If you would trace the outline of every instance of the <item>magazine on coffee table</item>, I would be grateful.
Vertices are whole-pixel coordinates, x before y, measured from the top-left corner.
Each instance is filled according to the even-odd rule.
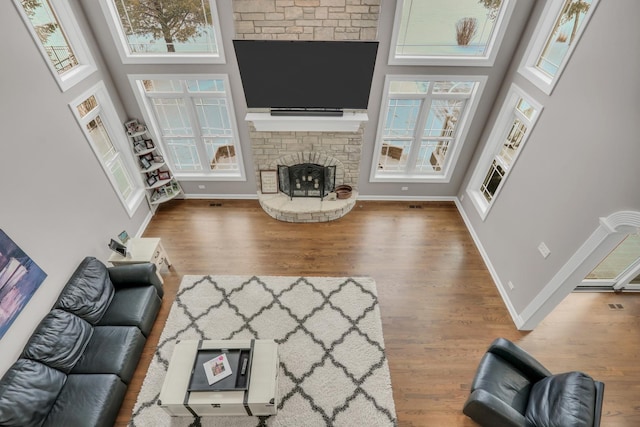
[[[225,354],[222,354],[204,363],[203,364],[209,385],[211,385],[231,375],[232,373],[229,362]]]

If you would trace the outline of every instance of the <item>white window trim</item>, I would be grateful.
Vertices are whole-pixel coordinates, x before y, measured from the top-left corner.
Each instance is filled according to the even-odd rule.
[[[371,167],[370,182],[445,183],[450,182],[465,141],[487,81],[487,76],[435,75],[386,75],[379,115],[374,154]],[[383,176],[376,176],[378,161],[382,148],[384,127],[386,120],[386,114],[389,97],[389,87],[392,81],[401,81],[404,80],[411,81],[417,80],[434,82],[439,80],[452,81],[472,81],[478,83],[469,97],[464,112],[457,125],[458,134],[449,148],[450,152],[445,163],[442,167],[442,173],[425,174],[421,175],[415,174],[407,174],[403,172],[393,173],[387,173]]]
[[[520,156],[543,110],[543,106],[516,85],[512,84],[493,127],[482,153],[467,187],[466,192],[484,222]],[[482,194],[480,188],[495,157],[501,150],[505,139],[513,123],[513,117],[516,101],[521,97],[536,110],[535,116],[528,120],[529,127],[520,144],[522,148],[517,151],[509,169],[505,174],[492,199],[489,203]]]
[[[152,79],[165,80],[175,79],[184,80],[203,80],[218,79],[224,81],[225,87],[226,98],[228,109],[229,119],[234,132],[233,137],[234,144],[236,148],[236,156],[238,163],[238,172],[186,172],[178,171],[173,168],[173,161],[169,156],[165,156],[165,160],[172,168],[175,177],[180,179],[180,181],[246,181],[246,176],[242,154],[242,148],[240,143],[239,132],[235,112],[229,79],[227,74],[129,74],[128,78],[141,110],[146,124],[150,131],[156,138],[165,153],[169,152],[166,147],[163,138],[159,137],[162,133],[160,127],[155,118],[155,114],[151,114],[153,107],[138,81],[143,80],[154,80]],[[197,141],[198,145],[202,141]]]
[[[551,95],[574,51],[595,10],[599,0],[592,0],[589,10],[585,16],[582,24],[576,34],[575,42],[570,47],[559,66],[558,70],[552,78],[539,70],[536,65],[542,53],[564,5],[565,0],[550,0],[546,5],[542,13],[543,19],[540,20],[534,32],[536,36],[530,43],[519,67],[518,72],[546,94]]]
[[[182,53],[160,54],[134,54],[130,53],[127,45],[126,37],[120,24],[120,17],[111,0],[98,0],[106,19],[108,26],[123,64],[225,64],[225,58],[220,27],[217,5],[215,0],[206,0],[209,1],[217,44],[218,54],[192,53],[193,54]]]
[[[100,81],[68,104],[81,129],[93,151],[105,174],[109,180],[116,194],[123,205],[129,216],[131,218],[142,202],[145,198],[145,193],[140,175],[132,160],[131,151],[128,140],[125,135],[124,129],[121,124],[104,83]],[[132,180],[134,187],[132,194],[127,201],[118,190],[117,184],[112,174],[108,172],[89,134],[85,125],[85,119],[80,116],[77,106],[92,95],[96,97],[99,103],[101,111],[100,116],[111,141],[119,156],[121,156],[124,164]]]
[[[13,0],[16,7],[35,43],[41,53],[46,64],[63,93],[74,86],[95,72],[97,68],[93,57],[83,35],[70,5],[68,1],[56,0],[50,0],[50,4],[58,19],[59,23],[68,39],[68,42],[78,60],[78,64],[68,71],[61,74],[56,70],[48,56],[43,45],[24,10],[20,0]]]
[[[493,66],[506,31],[509,22],[515,6],[516,1],[512,0],[504,0],[504,6],[501,11],[500,15],[496,18],[496,26],[488,45],[487,54],[479,57],[432,56],[410,56],[396,57],[395,51],[399,36],[400,27],[402,16],[402,8],[405,0],[398,0],[396,6],[388,64],[395,65],[424,66],[424,65],[439,66]]]

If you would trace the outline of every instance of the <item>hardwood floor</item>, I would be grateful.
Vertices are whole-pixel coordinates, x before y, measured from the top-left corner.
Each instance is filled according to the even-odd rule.
[[[173,269],[163,272],[166,293],[161,310],[121,409],[116,426],[126,426],[182,275],[189,274],[213,274],[319,276],[370,276],[376,280],[399,426],[476,426],[461,413],[478,362],[490,342],[500,336],[513,340],[535,356],[553,372],[581,370],[606,383],[602,427],[636,427],[640,425],[640,303],[639,294],[573,293],[534,331],[527,333],[516,330],[485,265],[455,206],[451,203],[358,202],[352,212],[338,221],[316,224],[293,224],[276,221],[263,212],[257,201],[203,200],[176,200],[162,205],[145,232],[145,236],[160,237],[173,263]],[[622,303],[624,310],[610,310],[608,303]]]

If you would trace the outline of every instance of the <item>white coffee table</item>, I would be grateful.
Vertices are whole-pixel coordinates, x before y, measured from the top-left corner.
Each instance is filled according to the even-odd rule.
[[[176,343],[159,398],[159,404],[170,416],[266,416],[276,414],[278,401],[277,390],[277,379],[279,367],[277,344],[272,340],[186,340]],[[214,357],[224,352],[231,355],[235,352],[251,353],[250,366],[247,367],[248,377],[243,380],[239,379],[240,389],[214,390],[193,390],[192,372],[198,370],[198,353],[204,351],[207,357]],[[232,371],[240,372],[240,367],[232,365]],[[216,389],[216,383],[209,388]]]

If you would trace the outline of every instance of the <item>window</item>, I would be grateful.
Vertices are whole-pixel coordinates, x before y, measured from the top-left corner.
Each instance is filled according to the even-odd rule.
[[[463,140],[486,78],[482,77],[392,76],[387,76],[385,84],[385,97],[379,123],[376,151],[378,155],[372,168],[371,181],[411,181],[424,182],[449,180]]]
[[[164,2],[153,0],[99,0],[107,19],[123,63],[224,63],[217,13],[214,0],[188,0]]]
[[[65,91],[95,71],[96,67],[73,14],[68,1],[52,0],[13,0],[16,6],[38,46],[60,88]]]
[[[467,192],[476,207],[484,219],[503,186],[519,155],[530,133],[542,110],[542,106],[535,102],[517,86],[513,84],[491,133],[485,149],[472,176]]]
[[[598,0],[554,0],[549,2],[543,13],[546,18],[540,21],[535,32],[539,36],[533,40],[528,49],[520,68],[519,72],[547,94],[551,93],[556,84],[596,7]]]
[[[128,145],[114,108],[107,94],[105,85],[101,82],[86,93],[69,104],[94,152],[122,203],[131,217],[145,196],[139,178],[136,180],[135,168],[130,164],[130,160],[122,154],[123,150],[128,149]]]
[[[229,180],[245,179],[239,144],[237,142],[237,128],[230,94],[226,91],[229,84],[226,75],[192,77],[184,79],[178,77],[150,76],[130,76],[141,104],[145,106],[148,118],[148,122],[161,137],[170,166],[176,175],[183,179],[208,177]]]
[[[472,65],[489,66],[493,65],[497,51],[515,4],[514,0],[399,0],[397,3],[389,63],[395,65]]]

